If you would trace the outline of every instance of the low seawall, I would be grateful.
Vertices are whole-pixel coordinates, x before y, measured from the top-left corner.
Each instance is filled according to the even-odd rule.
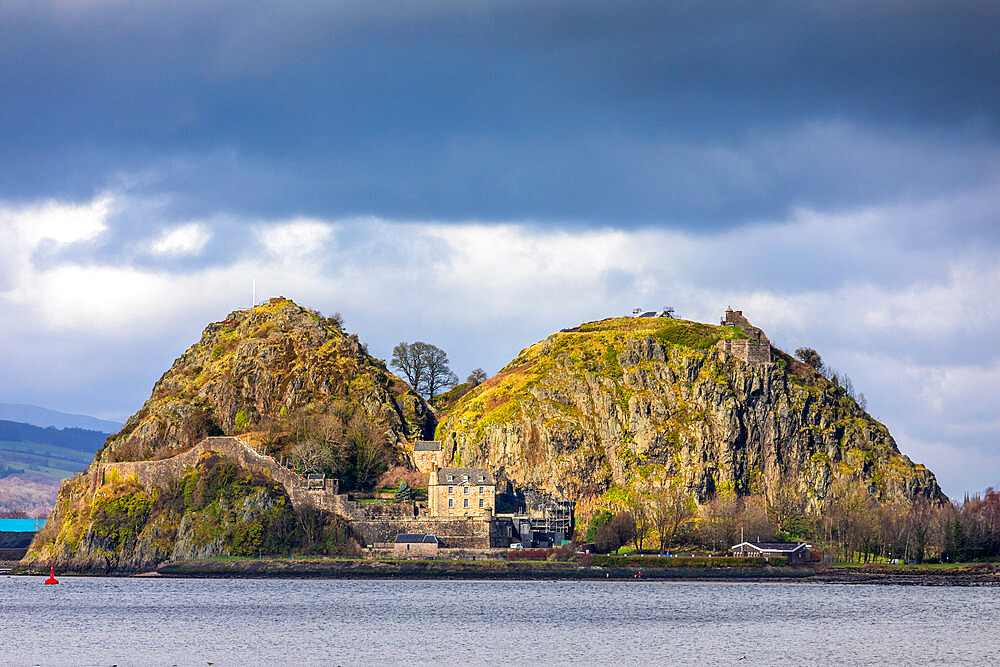
[[[769,567],[669,568],[643,569],[640,577],[638,568],[586,566],[569,562],[506,561],[399,560],[234,560],[188,561],[165,564],[155,571],[162,576],[187,577],[306,578],[381,579],[411,579],[532,580],[621,580],[792,581],[809,580],[815,573],[810,568]]]

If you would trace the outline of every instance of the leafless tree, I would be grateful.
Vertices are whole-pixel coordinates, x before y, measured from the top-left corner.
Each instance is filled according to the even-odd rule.
[[[331,448],[317,439],[311,438],[302,441],[293,446],[292,454],[297,466],[305,473],[318,473],[327,471],[334,468],[336,462]]]
[[[671,481],[651,496],[651,514],[652,524],[658,535],[660,553],[666,551],[668,545],[675,544],[683,526],[696,515],[696,505],[691,495],[687,493],[679,482]]]
[[[401,342],[395,346],[390,364],[403,373],[412,387],[418,392],[431,399],[442,390],[457,384],[458,377],[450,370],[447,352],[429,343],[418,341],[413,343]]]

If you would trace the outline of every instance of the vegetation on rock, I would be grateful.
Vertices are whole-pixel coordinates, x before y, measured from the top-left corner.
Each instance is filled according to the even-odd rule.
[[[219,555],[250,556],[296,553],[354,554],[358,551],[345,521],[307,509],[294,509],[283,487],[259,472],[248,470],[226,458],[204,452],[195,467],[188,469],[182,478],[170,480],[166,486],[146,488],[131,479],[111,480],[93,490],[69,481],[64,487],[52,519],[35,538],[26,560],[30,562],[61,562],[64,566],[107,571],[138,571],[168,560]]]
[[[488,465],[516,485],[535,486],[576,499],[583,518],[595,507],[629,509],[623,498],[643,496],[646,509],[663,489],[676,487],[703,506],[720,496],[761,496],[769,509],[777,506],[783,488],[790,488],[812,515],[823,508],[837,479],[855,483],[879,503],[923,497],[935,502],[945,499],[930,471],[901,454],[885,427],[870,416],[842,389],[807,364],[772,349],[773,363],[748,364],[717,351],[716,341],[744,336],[740,329],[665,318],[617,318],[584,324],[553,335],[528,348],[493,377],[465,394],[437,425],[446,461],[462,461],[463,466]]]
[[[98,461],[128,461],[165,458],[185,450],[204,437],[270,429],[274,423],[299,416],[314,418],[346,411],[385,435],[390,448],[408,440],[432,435],[435,422],[431,410],[419,395],[387,370],[383,362],[370,356],[357,338],[342,331],[342,320],[324,317],[281,297],[251,309],[232,312],[225,320],[207,326],[199,342],[189,348],[157,382],[149,400],[127,422],[123,430],[109,438],[98,455]]]

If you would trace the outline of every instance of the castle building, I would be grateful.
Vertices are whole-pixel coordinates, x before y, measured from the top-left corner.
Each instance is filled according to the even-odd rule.
[[[418,471],[425,474],[429,474],[433,466],[440,466],[442,462],[441,459],[441,441],[416,441],[414,445],[412,456],[414,465]]]
[[[727,307],[724,318],[720,322],[720,326],[728,326],[739,327],[747,337],[743,339],[728,339],[717,341],[716,346],[721,352],[735,357],[746,363],[756,364],[772,362],[771,346],[768,338],[761,329],[753,326],[743,315],[742,311],[735,311]]]
[[[431,518],[453,517],[474,518],[491,518],[495,510],[495,496],[496,486],[492,473],[487,468],[439,468],[435,464],[429,472],[428,501],[428,509]]]

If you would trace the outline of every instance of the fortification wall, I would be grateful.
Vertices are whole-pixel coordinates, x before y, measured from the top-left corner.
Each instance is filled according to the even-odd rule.
[[[213,452],[232,459],[245,468],[262,472],[283,485],[294,507],[310,507],[332,511],[338,511],[334,507],[348,508],[342,504],[348,502],[346,495],[340,496],[326,490],[309,490],[304,479],[295,473],[279,465],[272,457],[263,455],[250,446],[245,440],[237,437],[210,437],[204,439],[187,451],[167,459],[147,461],[104,463],[92,465],[85,474],[93,492],[99,486],[108,482],[114,476],[126,479],[131,478],[146,487],[154,486],[166,487],[172,479],[180,479],[188,468],[194,468],[203,452]],[[336,512],[347,516],[345,512]]]
[[[770,344],[744,339],[737,339],[735,340],[721,340],[717,342],[716,346],[721,352],[735,357],[746,363],[767,363],[772,362]]]
[[[398,533],[428,533],[437,536],[442,544],[442,548],[453,549],[476,549],[505,548],[511,544],[503,525],[510,522],[499,518],[488,521],[477,519],[453,518],[419,518],[402,520],[359,520],[351,523],[356,535],[367,545],[392,543]]]
[[[280,465],[271,457],[260,453],[241,437],[210,437],[203,440],[186,452],[164,460],[107,463],[93,465],[86,473],[92,492],[115,476],[125,479],[130,478],[147,487],[155,486],[166,487],[172,479],[180,479],[188,468],[194,468],[203,452],[212,452],[232,459],[245,468],[261,472],[282,484],[295,508],[309,507],[337,514],[352,520],[400,520],[413,519],[416,515],[415,503],[361,503],[349,500],[348,495],[335,493],[332,488],[320,489],[309,489],[305,480],[297,474]]]

